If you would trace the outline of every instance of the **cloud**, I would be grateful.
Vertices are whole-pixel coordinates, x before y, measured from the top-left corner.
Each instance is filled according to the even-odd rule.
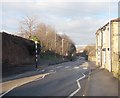
[[[1,2],[88,2],[88,0],[4,0]],[[112,0],[89,0],[89,2],[113,2]],[[119,0],[114,0],[114,2],[120,2],[119,1]]]
[[[3,25],[4,29],[10,32],[16,32],[18,28],[19,22],[24,17],[27,15],[34,15],[38,17],[40,21],[44,22],[56,28],[57,31],[65,33],[73,39],[76,44],[86,44],[95,43],[95,33],[98,28],[106,23],[109,19],[110,18],[116,18],[117,16],[117,2],[110,2],[112,3],[104,2],[79,2],[75,1],[73,2],[69,2],[65,0],[65,2],[54,2],[58,0],[56,0],[53,2],[47,1],[49,0],[44,0],[44,2],[41,0],[30,0],[29,2],[24,0],[24,1],[15,0],[15,2],[8,2],[7,0],[4,0],[3,4],[2,2],[2,11],[3,23],[0,23],[0,25]],[[112,17],[109,17],[109,6],[110,8],[110,16]],[[78,40],[81,39],[82,41]],[[12,0],[8,0],[10,1]],[[109,5],[110,3],[110,7]]]

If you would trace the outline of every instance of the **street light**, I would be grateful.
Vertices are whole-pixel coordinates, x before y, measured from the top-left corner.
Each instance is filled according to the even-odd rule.
[[[64,42],[63,44],[64,40],[63,38],[62,40],[62,54],[63,56],[63,52]]]
[[[36,61],[35,67],[37,68],[38,67],[37,62],[38,64],[38,54],[37,47],[38,49],[37,44],[39,42],[35,41],[35,63]]]
[[[47,30],[45,35],[46,37],[46,44],[47,48],[49,48],[48,43],[48,39],[47,38],[48,34]]]
[[[62,37],[62,55],[65,55],[63,53],[64,43],[64,39]],[[64,58],[63,59],[64,61]]]
[[[55,34],[55,59],[56,57],[56,32]]]

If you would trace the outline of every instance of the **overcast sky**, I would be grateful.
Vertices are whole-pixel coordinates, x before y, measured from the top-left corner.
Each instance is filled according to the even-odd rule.
[[[1,4],[0,2],[1,9],[2,9],[0,13],[0,20],[1,30],[7,31],[8,33],[17,34],[18,31],[19,33],[19,23],[23,18],[24,17],[28,15],[29,16],[37,16],[37,19],[38,17],[40,21],[50,25],[55,28],[58,33],[64,33],[70,37],[75,43],[77,45],[84,45],[91,44],[95,43],[95,36],[96,30],[102,26],[109,21],[109,19],[117,18],[118,16],[118,1],[120,0],[114,0],[114,2],[110,2],[110,0],[69,0],[69,2],[66,0],[60,0],[62,1],[56,0],[3,0]]]

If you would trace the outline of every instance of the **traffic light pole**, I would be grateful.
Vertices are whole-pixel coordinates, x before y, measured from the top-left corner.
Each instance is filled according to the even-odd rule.
[[[37,47],[38,49],[37,45],[37,41],[35,41],[35,64],[36,62],[35,66],[37,69],[38,65],[38,52],[37,49],[38,51]]]

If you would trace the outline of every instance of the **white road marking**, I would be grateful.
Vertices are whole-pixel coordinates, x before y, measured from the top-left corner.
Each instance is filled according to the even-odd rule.
[[[41,70],[37,69],[37,71],[42,72],[46,71],[45,70]]]
[[[52,71],[54,72],[50,72],[49,74],[56,73],[56,71]]]
[[[2,97],[11,91],[15,88],[21,86],[21,85],[16,85],[8,90],[8,91],[5,92],[6,92],[0,95],[0,98]],[[35,80],[30,80],[29,83]],[[25,82],[22,83],[22,85],[27,83]],[[28,82],[27,82],[28,83]]]
[[[14,78],[18,78],[20,76],[24,74],[20,74],[15,76],[14,77]],[[10,82],[12,81],[6,81],[8,82],[0,83],[2,85]]]
[[[86,67],[82,68],[85,69],[89,69]]]
[[[12,81],[7,81],[3,83],[0,83],[0,85],[2,85],[10,82]],[[18,74],[20,75],[16,75],[15,78],[17,78],[23,75],[24,74]],[[46,70],[41,70],[41,72],[44,72]],[[39,69],[36,70],[39,71]]]
[[[7,91],[4,93],[0,95],[0,98],[8,93],[15,88],[20,86],[22,85],[15,85],[15,86],[11,88]],[[51,73],[56,73],[56,71],[52,72],[42,76],[42,77],[34,80],[30,80],[29,83],[33,81],[38,81],[36,80],[44,79],[46,75],[53,74]],[[4,84],[12,81],[7,81],[9,82],[1,83]],[[24,84],[26,84],[26,82],[21,83]],[[28,83],[28,82],[27,81],[27,83]]]
[[[82,66],[87,67],[88,66],[88,62],[86,62],[81,65]]]
[[[78,69],[80,67],[74,67],[74,69]]]
[[[1,97],[8,93],[12,90],[18,86],[16,84],[15,86],[11,88],[7,91],[4,93],[0,95],[0,98],[3,98]]]
[[[80,82],[79,81],[86,77],[86,75],[82,73],[84,75],[75,81],[77,81],[78,89],[76,90],[67,97],[67,98],[71,98],[73,96],[81,89]]]
[[[50,70],[50,72],[53,72],[55,70]]]
[[[33,80],[36,81],[46,78],[45,77],[46,75],[41,76],[43,77]],[[56,73],[56,71],[51,70],[53,71],[47,74],[48,75],[54,73]]]
[[[40,78],[38,78],[33,81],[37,81],[43,79],[45,79],[43,78],[47,75],[44,75]]]
[[[57,66],[59,67],[55,67],[57,68],[61,68],[63,66]]]
[[[41,72],[44,72],[46,70],[41,70]]]
[[[67,66],[64,68],[69,68],[71,66]]]

